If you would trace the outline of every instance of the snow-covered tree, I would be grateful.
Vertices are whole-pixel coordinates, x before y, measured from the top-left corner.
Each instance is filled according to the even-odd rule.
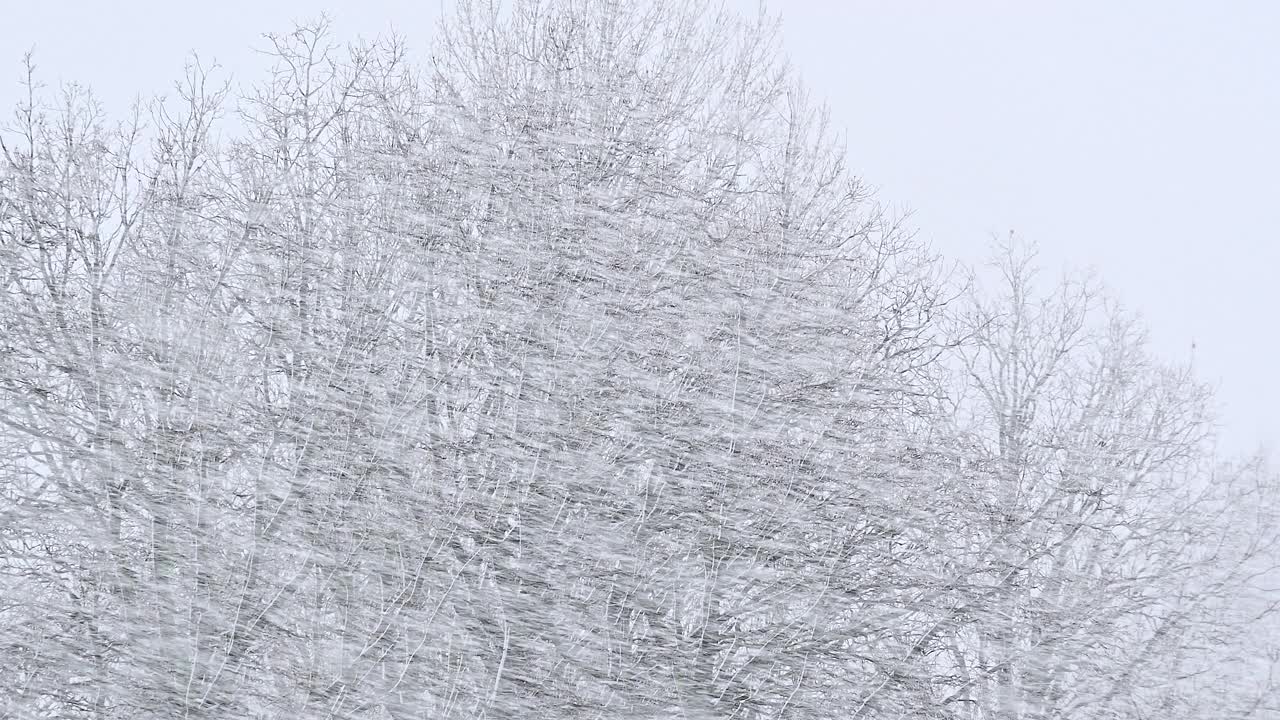
[[[1006,295],[965,288],[854,176],[823,108],[811,100],[781,57],[775,19],[721,13],[707,0],[458,0],[422,67],[396,38],[339,47],[326,21],[269,36],[273,68],[239,97],[215,70],[193,60],[174,94],[111,124],[84,90],[69,86],[51,100],[28,71],[28,94],[4,132],[0,187],[0,711],[11,717],[767,718],[1262,717],[1267,713],[1268,623],[1275,596],[1264,584],[1275,539],[1274,472],[1213,460],[1208,392],[1184,369],[1163,366],[1145,349],[1140,325],[1079,282],[1037,296],[1029,263],[1012,248],[1000,256]]]
[[[950,661],[963,669],[958,696],[972,703],[979,717],[1141,717],[1171,714],[1202,717],[1174,699],[1207,659],[1239,645],[1238,635],[1266,616],[1229,619],[1222,611],[1251,595],[1259,572],[1275,559],[1275,480],[1251,467],[1218,464],[1213,455],[1210,391],[1194,379],[1189,367],[1163,364],[1153,357],[1137,317],[1115,305],[1090,278],[1068,278],[1047,291],[1038,286],[1033,248],[1016,241],[998,244],[992,266],[1000,291],[991,299],[975,294],[960,315],[968,339],[958,350],[971,397],[957,405],[981,448],[971,459],[982,465],[991,522],[977,525],[972,541],[980,559],[971,577],[979,592],[965,623],[956,623]],[[1221,678],[1212,705],[1219,714],[1232,706],[1222,700],[1250,680]]]

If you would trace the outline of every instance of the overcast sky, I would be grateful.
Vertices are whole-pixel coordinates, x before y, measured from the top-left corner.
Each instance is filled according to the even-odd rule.
[[[1280,356],[1280,248],[1276,236],[1280,194],[1280,4],[1265,2],[958,2],[790,0],[771,4],[782,13],[788,52],[816,94],[829,100],[835,122],[847,129],[852,166],[891,204],[910,208],[922,236],[948,256],[972,262],[982,259],[992,234],[1013,231],[1038,243],[1050,268],[1093,266],[1126,303],[1146,315],[1157,350],[1170,359],[1187,360],[1195,342],[1195,362],[1203,379],[1216,383],[1224,412],[1225,449],[1239,452],[1280,441],[1280,375],[1273,368]],[[231,0],[184,3],[155,0],[0,0],[0,62],[11,82],[0,83],[0,106],[11,108],[17,96],[22,51],[34,45],[44,81],[76,80],[92,86],[111,112],[124,112],[131,97],[165,91],[181,73],[185,56],[194,49],[250,81],[263,62],[251,49],[263,46],[260,35],[327,10],[340,36],[374,35],[393,26],[421,48],[431,36],[441,2],[396,0]]]

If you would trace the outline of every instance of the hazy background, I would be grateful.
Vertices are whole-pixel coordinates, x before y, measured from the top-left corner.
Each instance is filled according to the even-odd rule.
[[[1047,3],[788,0],[771,4],[782,13],[788,52],[816,95],[829,100],[836,126],[845,127],[853,167],[879,190],[881,200],[912,211],[921,235],[948,257],[980,262],[992,235],[1013,231],[1040,244],[1049,268],[1093,266],[1128,305],[1146,314],[1156,349],[1172,360],[1193,358],[1201,377],[1217,385],[1224,414],[1224,449],[1237,453],[1280,440],[1280,375],[1272,369],[1280,354],[1275,315],[1280,306],[1280,248],[1275,235],[1280,196],[1280,5],[1264,2],[1075,2]],[[49,85],[73,79],[92,86],[112,116],[125,113],[133,96],[168,91],[192,49],[250,83],[264,66],[262,32],[290,30],[292,23],[328,11],[340,38],[398,30],[421,52],[441,11],[441,1],[367,0],[236,0],[181,4],[156,0],[0,0],[0,104],[6,111],[18,99],[22,52],[34,46],[41,79]],[[735,0],[731,4],[752,12],[754,0]]]

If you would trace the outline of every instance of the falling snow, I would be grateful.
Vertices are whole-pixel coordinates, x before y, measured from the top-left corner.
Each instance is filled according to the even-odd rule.
[[[826,115],[782,63],[773,21],[719,16],[702,0],[515,0],[502,7],[461,0],[424,65],[412,64],[398,38],[348,46],[322,21],[272,37],[275,69],[235,92],[217,69],[192,61],[178,91],[123,119],[104,116],[86,89],[41,87],[37,73],[0,136],[0,716],[16,718],[1280,718],[1276,572],[1280,476],[1258,461],[1216,457],[1212,393],[1186,369],[1148,351],[1141,321],[1089,277],[1043,277],[1029,242],[1002,239],[980,283],[933,253],[855,177]]]

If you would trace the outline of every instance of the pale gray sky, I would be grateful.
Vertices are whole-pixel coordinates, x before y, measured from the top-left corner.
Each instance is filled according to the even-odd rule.
[[[847,128],[852,167],[880,189],[880,199],[914,210],[914,225],[946,255],[972,262],[982,258],[992,233],[1016,232],[1039,243],[1049,266],[1093,266],[1128,305],[1146,314],[1157,350],[1176,360],[1188,357],[1193,339],[1201,377],[1217,384],[1225,413],[1226,448],[1237,452],[1280,439],[1280,374],[1272,369],[1280,354],[1276,315],[1280,307],[1280,248],[1275,231],[1280,201],[1280,5],[1270,2],[1084,1],[1048,3],[790,0],[771,4],[784,15],[788,51],[817,96],[828,98],[837,124]],[[123,112],[132,96],[163,91],[180,75],[186,53],[196,50],[249,80],[262,62],[249,48],[262,46],[260,35],[327,10],[341,35],[372,35],[394,26],[421,49],[430,37],[441,3],[400,0],[276,0],[175,3],[156,0],[0,0],[0,68],[0,107],[13,107],[23,50],[34,45],[44,81],[77,80],[92,86],[112,112]],[[754,0],[733,0],[746,9]]]

